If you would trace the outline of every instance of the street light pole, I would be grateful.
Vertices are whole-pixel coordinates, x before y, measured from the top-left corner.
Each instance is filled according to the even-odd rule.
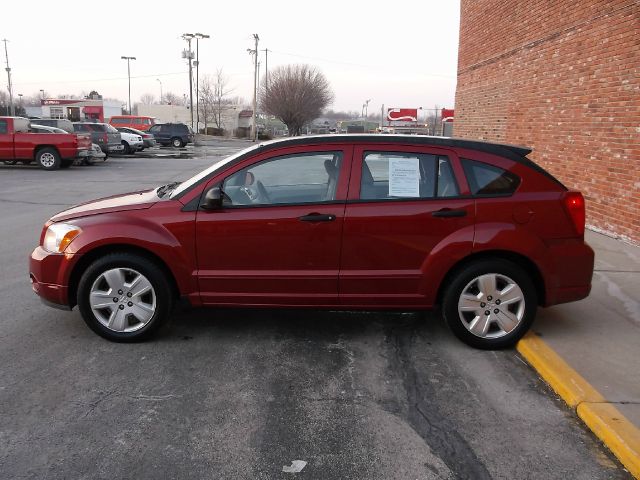
[[[195,35],[196,34],[186,33],[182,35],[183,39],[187,41],[188,45],[188,50],[185,52],[183,52],[183,58],[188,58],[189,68],[189,97],[190,112],[191,124],[192,130],[194,125],[193,108],[193,84],[192,65],[193,53],[191,49],[191,42]]]
[[[205,34],[199,33],[195,33],[196,43],[196,106],[197,128],[199,132],[199,122],[200,124],[199,115],[199,39],[211,38],[210,36]]]
[[[255,49],[252,51],[254,56],[254,78],[253,101],[253,141],[255,142],[257,139],[257,91],[258,59],[258,46],[259,38],[258,34],[252,34],[255,42]]]
[[[9,102],[9,112],[11,116],[15,115],[15,110],[13,104],[13,92],[12,88],[11,69],[9,65],[7,46],[8,39],[3,39],[5,49],[6,65],[6,69],[8,80]]]
[[[121,59],[123,59],[127,60],[128,80],[128,89],[129,111],[129,115],[133,114],[132,113],[131,96],[131,83],[130,78],[131,80],[130,71],[130,60],[136,60],[136,57],[122,56],[121,55]]]
[[[368,113],[368,104],[370,103],[371,99],[367,99],[363,105],[364,113],[364,133],[367,133],[367,126],[366,128]]]
[[[160,103],[162,106],[163,102],[163,96],[162,83],[160,79],[155,79],[159,82],[160,86]]]

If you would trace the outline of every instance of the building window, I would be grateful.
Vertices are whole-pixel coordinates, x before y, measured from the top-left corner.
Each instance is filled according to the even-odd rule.
[[[65,117],[64,113],[64,109],[60,107],[51,107],[50,110],[50,116],[51,118],[60,119],[64,119]]]

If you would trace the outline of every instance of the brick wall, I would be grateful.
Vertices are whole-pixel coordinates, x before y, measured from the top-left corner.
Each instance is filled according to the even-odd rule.
[[[587,199],[587,224],[640,244],[640,0],[603,1],[533,0],[462,0],[459,57],[455,112],[454,136],[526,145],[535,149],[529,157],[547,169],[569,187],[581,190]]]

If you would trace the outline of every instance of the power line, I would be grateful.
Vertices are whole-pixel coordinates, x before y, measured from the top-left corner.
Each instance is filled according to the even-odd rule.
[[[46,83],[51,84],[74,83],[78,83],[99,82],[106,81],[123,80],[129,77],[111,77],[109,78],[88,79],[76,80],[65,80],[51,81],[47,80]],[[161,77],[175,75],[184,75],[184,71],[176,72],[160,73],[141,75],[132,75],[131,78],[140,78],[157,77]],[[22,82],[15,85],[33,85],[37,84],[39,85],[43,83],[41,80],[37,82]]]
[[[366,68],[380,70],[388,71],[390,67],[354,63],[328,59],[319,57],[315,57],[290,53],[279,51],[269,50],[273,53],[289,56],[314,60],[337,64]],[[412,73],[418,73],[422,75],[427,76],[447,78],[456,78],[456,75],[452,75],[433,73],[427,73],[415,71],[412,71]]]

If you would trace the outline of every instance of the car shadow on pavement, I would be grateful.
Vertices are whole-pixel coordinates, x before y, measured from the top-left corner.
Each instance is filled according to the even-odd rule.
[[[226,309],[198,308],[178,312],[173,316],[170,327],[158,340],[167,341],[205,336],[228,335],[276,336],[280,338],[289,337],[293,340],[309,339],[328,340],[342,335],[355,338],[367,331],[369,326],[375,325],[377,329],[409,329],[417,333],[428,334],[435,324],[442,324],[441,317],[437,311],[424,312],[420,311],[403,312],[393,311],[333,311],[294,309],[262,309],[230,308]]]

